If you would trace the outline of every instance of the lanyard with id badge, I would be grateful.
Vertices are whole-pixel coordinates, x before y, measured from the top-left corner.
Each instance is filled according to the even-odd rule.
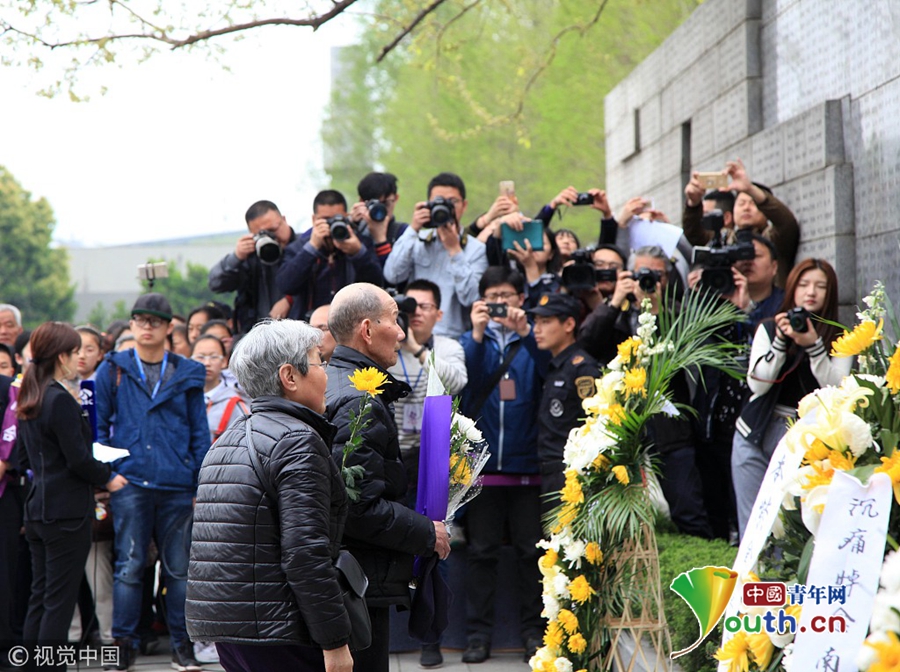
[[[416,402],[409,401],[404,403],[402,407],[402,415],[401,430],[405,433],[420,433],[422,426],[422,420],[424,404],[420,401]],[[403,371],[404,377],[407,383],[414,391],[418,388],[425,367],[421,367],[414,383],[410,382],[402,351],[399,358]]]

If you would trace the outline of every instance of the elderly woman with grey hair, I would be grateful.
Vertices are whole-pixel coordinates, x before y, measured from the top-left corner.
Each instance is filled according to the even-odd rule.
[[[193,526],[186,608],[187,626],[192,639],[215,642],[225,671],[315,670],[349,672],[354,664],[349,649],[350,621],[344,608],[334,562],[337,557],[347,511],[347,497],[337,465],[329,457],[335,428],[324,417],[327,379],[319,351],[322,333],[303,322],[286,320],[259,323],[235,346],[230,367],[245,391],[252,396],[251,415],[232,423],[210,450],[201,466]]]

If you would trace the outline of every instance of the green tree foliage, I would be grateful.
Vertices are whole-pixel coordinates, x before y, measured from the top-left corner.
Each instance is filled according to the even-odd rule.
[[[47,320],[70,320],[74,312],[74,287],[70,284],[66,251],[51,247],[51,239],[55,224],[53,210],[44,198],[33,200],[32,195],[21,186],[7,169],[0,165],[0,255],[3,261],[0,265],[0,301],[18,306],[23,314],[23,321],[27,327],[34,327]]]
[[[497,194],[499,180],[514,179],[522,211],[531,215],[569,184],[581,190],[605,185],[604,96],[690,14],[698,0],[681,0],[616,2],[572,0],[448,0],[418,25],[414,33],[379,64],[374,60],[385,43],[421,11],[422,2],[410,0],[378,0],[372,16],[364,18],[363,43],[347,55],[340,81],[336,84],[323,132],[326,147],[340,146],[343,156],[373,157],[373,163],[399,176],[401,183],[400,219],[409,218],[413,203],[424,198],[428,180],[443,169],[459,173],[467,184],[471,218],[487,209]],[[573,207],[554,226],[574,228],[588,240],[597,235],[597,211]],[[335,166],[326,166],[340,189],[356,188]],[[374,120],[375,130],[371,135],[343,133],[344,128],[370,128]]]
[[[112,311],[107,311],[102,302],[98,302],[91,310],[87,317],[87,323],[97,328],[102,331],[114,320],[127,320],[130,316],[129,308],[124,300],[118,300],[114,305]]]
[[[208,287],[208,281],[209,269],[200,264],[187,261],[186,266],[186,273],[182,273],[176,264],[169,264],[167,278],[162,278],[155,281],[152,291],[164,294],[169,301],[175,313],[186,317],[191,310],[210,301],[216,301],[225,303],[229,305],[233,304],[234,293],[213,293]],[[147,282],[142,280],[143,291],[151,291]],[[163,259],[148,259],[148,263],[166,261]]]

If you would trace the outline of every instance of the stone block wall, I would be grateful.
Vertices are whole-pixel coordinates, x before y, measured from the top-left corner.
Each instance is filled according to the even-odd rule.
[[[819,255],[834,263],[840,278],[840,303],[846,307],[855,304],[877,278],[884,281],[895,301],[900,302],[900,137],[900,1],[891,0],[708,0],[606,97],[607,189],[615,209],[632,196],[647,196],[675,222],[680,222],[687,166],[700,171],[722,170],[726,161],[740,156],[753,180],[767,184],[796,214],[803,232],[797,259]]]

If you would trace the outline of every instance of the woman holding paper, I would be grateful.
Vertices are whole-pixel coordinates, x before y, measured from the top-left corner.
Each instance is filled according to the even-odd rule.
[[[23,637],[26,645],[65,642],[85,564],[91,544],[91,518],[94,513],[93,485],[105,485],[112,492],[128,483],[122,475],[111,476],[111,467],[94,459],[92,452],[92,432],[80,406],[61,381],[70,380],[74,375],[81,337],[71,326],[57,322],[48,322],[37,328],[31,336],[32,364],[25,372],[18,397],[17,416],[19,420],[18,439],[23,459],[35,474],[25,504],[25,528],[32,558],[33,582]]]

